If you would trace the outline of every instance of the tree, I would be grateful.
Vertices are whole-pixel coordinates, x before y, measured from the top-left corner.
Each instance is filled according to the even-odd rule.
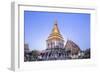
[[[39,52],[37,50],[33,50],[32,53],[33,60],[36,60],[34,61],[38,60]]]
[[[90,58],[90,49],[91,48],[87,49],[84,51],[84,55],[83,58]]]

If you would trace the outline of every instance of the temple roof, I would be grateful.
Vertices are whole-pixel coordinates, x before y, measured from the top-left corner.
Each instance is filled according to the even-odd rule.
[[[52,31],[48,38],[48,40],[51,39],[56,39],[63,40],[63,38],[61,34],[60,33],[57,23],[57,21],[55,21]]]
[[[80,47],[74,42],[71,40],[67,40],[66,45],[65,43],[65,48],[66,50],[70,50],[72,54],[75,54],[79,52],[80,51]]]

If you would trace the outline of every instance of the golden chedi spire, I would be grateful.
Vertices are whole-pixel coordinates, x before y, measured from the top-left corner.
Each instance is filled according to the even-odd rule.
[[[62,35],[61,36],[60,32],[58,28],[57,21],[55,21],[53,28],[51,33],[46,41],[47,45],[47,49],[56,48],[64,48],[64,41]]]
[[[58,28],[57,21],[55,21],[53,28],[51,33],[46,41],[47,43],[47,47],[48,49],[55,48],[63,48],[64,46],[64,41],[62,35],[61,36],[60,32]]]
[[[59,39],[63,40],[62,34],[61,36],[57,23],[57,20],[56,20],[53,27],[52,31],[48,38],[48,40],[51,39]]]

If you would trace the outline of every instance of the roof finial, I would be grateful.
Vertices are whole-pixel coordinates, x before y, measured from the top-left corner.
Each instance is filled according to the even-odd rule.
[[[57,19],[55,19],[55,24],[57,24]]]

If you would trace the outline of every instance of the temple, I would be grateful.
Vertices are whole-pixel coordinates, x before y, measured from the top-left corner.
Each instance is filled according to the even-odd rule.
[[[25,63],[27,61],[38,61],[53,60],[60,60],[75,59],[85,59],[83,58],[87,59],[85,58],[90,58],[90,49],[85,50],[87,51],[82,51],[78,45],[74,42],[71,40],[67,39],[67,42],[65,39],[66,42],[64,46],[64,39],[59,30],[57,21],[55,21],[53,27],[53,28],[46,41],[46,49],[41,51],[35,50],[30,51],[29,48],[28,44],[24,44],[24,59]]]
[[[61,34],[60,33],[57,23],[57,21],[55,21],[51,34],[49,36],[46,41],[47,45],[47,49],[60,48],[64,48],[64,40]]]

